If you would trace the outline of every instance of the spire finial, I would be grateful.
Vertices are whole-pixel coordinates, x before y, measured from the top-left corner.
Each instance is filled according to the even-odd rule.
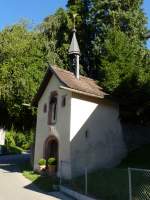
[[[75,14],[77,13],[73,14],[74,24],[74,30],[76,30],[76,20],[77,14]]]

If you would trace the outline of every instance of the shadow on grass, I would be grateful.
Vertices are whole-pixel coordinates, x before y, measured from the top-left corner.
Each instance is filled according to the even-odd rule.
[[[40,176],[30,184],[24,187],[27,189],[28,189],[38,192],[42,193],[47,194],[50,192],[53,192],[54,190],[54,185],[57,185],[58,183],[58,182],[57,178],[45,176]]]
[[[118,167],[121,168],[128,168],[128,167],[146,169],[150,169],[150,159],[148,159],[148,155],[150,155],[150,145],[145,145],[133,151],[128,153],[127,157],[124,159]]]
[[[1,156],[0,159],[0,173],[12,173],[21,172],[23,175],[25,177],[31,181],[31,184],[30,184],[24,187],[27,189],[28,189],[42,193],[46,194],[47,193],[53,191],[54,191],[54,189],[53,185],[57,185],[58,181],[57,178],[54,177],[42,176],[37,173],[33,172],[33,170],[30,163],[30,155],[28,154],[23,154],[21,155],[17,155]]]

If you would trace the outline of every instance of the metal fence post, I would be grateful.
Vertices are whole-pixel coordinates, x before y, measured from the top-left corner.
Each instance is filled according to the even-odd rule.
[[[132,200],[132,183],[131,174],[131,170],[132,169],[128,168],[128,173],[129,187],[129,200]]]
[[[88,190],[88,176],[87,167],[85,170],[85,193],[87,196]]]
[[[60,183],[59,183],[61,187],[62,183],[62,161],[60,161]]]

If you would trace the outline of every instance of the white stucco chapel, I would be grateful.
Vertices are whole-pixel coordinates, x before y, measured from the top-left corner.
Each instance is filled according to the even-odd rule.
[[[101,168],[105,168],[112,167],[118,164],[126,154],[126,147],[123,138],[122,130],[119,117],[119,105],[108,96],[98,84],[94,80],[80,75],[79,63],[80,51],[76,36],[76,31],[74,27],[72,41],[70,46],[69,53],[73,58],[74,68],[73,72],[65,70],[57,66],[49,66],[43,80],[35,97],[34,96],[33,104],[37,106],[37,118],[35,142],[34,165],[34,170],[38,169],[38,161],[42,158],[48,159],[50,157],[55,157],[57,161],[57,168],[56,172],[57,176],[61,176],[67,179],[83,174],[86,168],[91,171]]]

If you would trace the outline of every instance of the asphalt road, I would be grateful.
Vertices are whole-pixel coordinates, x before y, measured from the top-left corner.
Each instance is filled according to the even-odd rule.
[[[16,156],[0,156],[0,200],[71,200],[71,199],[58,192],[59,193],[52,193],[52,195],[45,194],[38,190],[37,187],[32,184],[31,183],[29,180],[22,176],[22,175],[17,168],[15,164],[15,163],[21,159],[28,159],[28,155],[18,155]]]

